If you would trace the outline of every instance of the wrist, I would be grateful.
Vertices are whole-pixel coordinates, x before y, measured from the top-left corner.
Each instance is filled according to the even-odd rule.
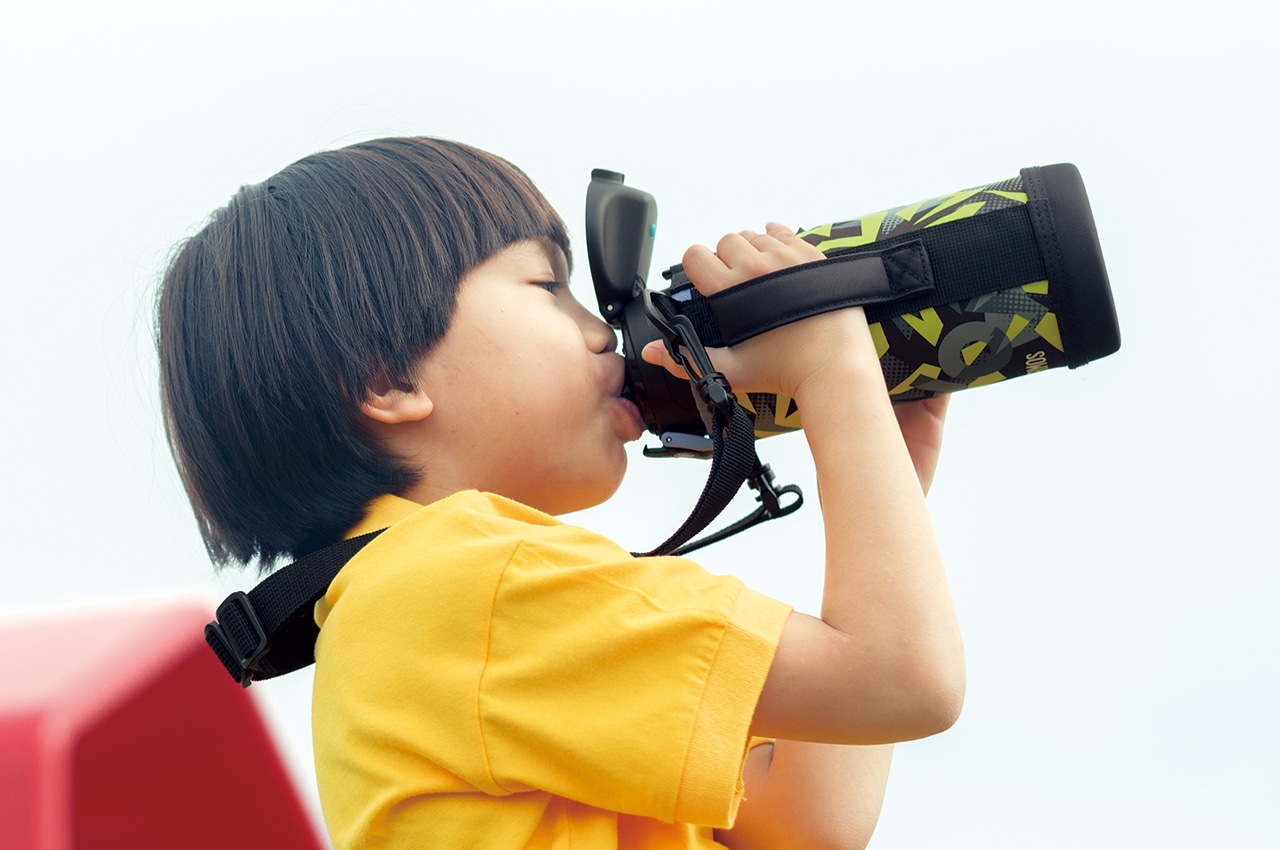
[[[799,404],[802,397],[813,394],[815,388],[841,384],[864,375],[874,376],[876,382],[883,382],[873,339],[862,307],[853,307],[813,317],[772,332],[789,334],[784,354],[787,373],[792,376],[790,382],[783,376],[784,391]]]
[[[810,373],[795,389],[792,396],[805,419],[806,428],[810,422],[807,413],[829,406],[830,402],[838,400],[842,402],[841,406],[849,404],[864,406],[863,398],[874,400],[887,400],[887,392],[882,369],[869,344],[864,351],[861,346],[852,346]]]
[[[816,462],[821,464],[875,447],[875,453],[879,454],[901,441],[879,361],[873,356],[858,356],[853,353],[812,374],[792,397],[798,410],[806,437]]]

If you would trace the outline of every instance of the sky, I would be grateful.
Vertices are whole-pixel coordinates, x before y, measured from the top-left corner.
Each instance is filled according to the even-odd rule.
[[[660,203],[655,273],[693,244],[776,219],[799,227],[837,220],[1012,176],[1022,167],[1072,161],[1085,178],[1113,288],[1124,345],[1108,359],[956,395],[931,505],[965,636],[970,685],[963,717],[948,733],[899,747],[874,849],[1274,846],[1280,841],[1280,734],[1276,727],[1280,581],[1274,544],[1277,389],[1266,371],[1279,304],[1271,227],[1277,187],[1274,116],[1280,70],[1261,3],[1133,4],[1123,2],[912,4],[644,3],[273,3],[122,3],[26,5],[6,15],[0,71],[3,82],[0,355],[5,583],[0,622],[177,599],[217,600],[253,578],[211,571],[164,443],[158,410],[151,318],[155,288],[169,250],[238,189],[313,151],[386,135],[438,135],[479,145],[520,164],[565,216],[581,258],[573,290],[592,304],[581,231],[583,197],[592,167],[620,171]],[[821,585],[820,517],[814,497],[800,513],[708,549],[699,559],[805,611],[817,611]],[[706,465],[642,458],[636,445],[627,482],[610,503],[572,517],[639,551],[665,538],[695,503]],[[313,807],[306,672],[252,688]],[[814,492],[812,464],[799,434],[760,443],[779,480]]]

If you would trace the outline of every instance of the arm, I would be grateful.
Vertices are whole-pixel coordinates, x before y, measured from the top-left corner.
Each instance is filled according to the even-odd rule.
[[[963,654],[949,590],[916,470],[886,392],[869,335],[853,334],[847,361],[799,386],[794,394],[815,461],[824,520],[826,563],[821,619],[794,614],[786,626],[753,719],[752,734],[788,739],[845,744],[889,743],[927,736],[950,727],[959,712],[964,686]],[[861,310],[852,311],[858,321],[853,330],[866,332]]]
[[[821,619],[793,613],[784,631],[752,723],[752,733],[782,739],[773,748],[756,748],[747,765],[749,791],[736,828],[721,835],[732,847],[777,846],[776,829],[788,836],[785,847],[809,839],[818,846],[865,844],[875,823],[888,769],[890,749],[804,744],[877,744],[926,736],[950,727],[959,712],[964,686],[963,656],[951,599],[922,491],[933,476],[945,402],[911,406],[894,415],[862,309],[851,308],[806,319],[714,353],[712,358],[738,391],[783,392],[795,399],[802,413],[819,480],[826,544],[825,579]],[[768,234],[733,234],[720,241],[715,254],[697,245],[685,254],[685,271],[706,295],[769,271],[818,258],[816,250],[784,228],[771,226]],[[659,344],[645,350],[645,359],[675,368]]]
[[[717,840],[733,850],[785,847],[819,847],[862,848],[867,845],[878,821],[890,767],[892,745],[848,746],[779,740],[775,744],[758,746],[750,752],[744,773],[745,794],[733,829],[717,831]],[[897,406],[895,412],[923,490],[926,494],[932,482],[941,444],[942,428],[949,397],[943,397]]]

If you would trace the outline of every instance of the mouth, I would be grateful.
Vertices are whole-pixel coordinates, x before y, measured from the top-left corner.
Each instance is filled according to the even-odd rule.
[[[619,395],[616,399],[616,404],[626,421],[625,435],[628,442],[639,439],[645,431],[645,422],[636,403],[623,395]]]
[[[625,421],[623,431],[628,442],[638,439],[642,436],[646,428],[645,420],[640,410],[631,382],[627,380],[625,361],[619,356],[619,372],[616,385],[617,389],[614,395],[614,406],[618,408],[621,416]]]

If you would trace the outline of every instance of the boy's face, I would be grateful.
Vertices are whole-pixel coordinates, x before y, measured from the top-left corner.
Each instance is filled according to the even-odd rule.
[[[567,288],[568,268],[562,251],[532,240],[513,244],[472,270],[462,281],[450,330],[422,362],[418,386],[431,400],[431,411],[421,423],[423,475],[417,496],[428,500],[472,488],[498,493],[555,515],[604,502],[619,486],[627,463],[623,443],[640,438],[644,425],[634,404],[619,397],[626,369],[612,329],[575,300]]]

